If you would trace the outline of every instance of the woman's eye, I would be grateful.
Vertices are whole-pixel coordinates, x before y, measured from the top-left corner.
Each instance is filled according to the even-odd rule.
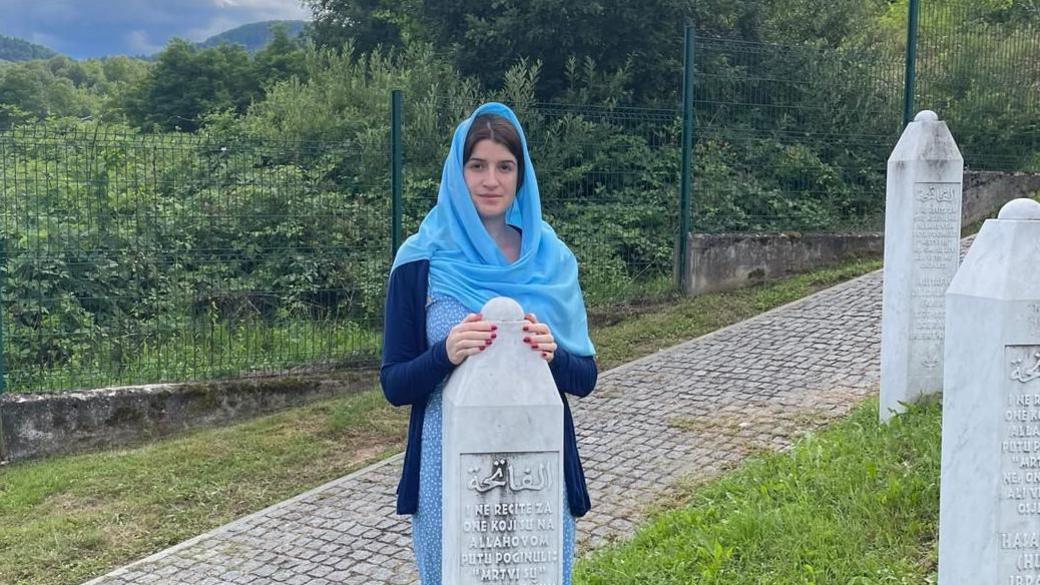
[[[500,165],[500,171],[505,172],[510,172],[514,169],[513,165],[509,164]]]
[[[473,170],[479,170],[484,166],[480,163],[470,163],[469,168]]]

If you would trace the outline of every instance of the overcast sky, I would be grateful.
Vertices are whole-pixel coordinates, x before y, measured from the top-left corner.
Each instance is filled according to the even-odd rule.
[[[107,55],[145,55],[158,51],[174,36],[196,41],[203,40],[214,34],[251,22],[280,19],[310,19],[310,11],[298,0],[0,0],[0,34],[18,37],[40,44],[75,58],[97,57]]]

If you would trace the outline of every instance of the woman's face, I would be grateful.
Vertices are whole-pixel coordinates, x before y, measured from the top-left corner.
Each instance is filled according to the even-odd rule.
[[[494,141],[485,139],[476,143],[471,151],[471,155],[464,165],[464,177],[473,203],[482,220],[490,220],[504,217],[515,199],[518,179],[517,160],[507,147]]]

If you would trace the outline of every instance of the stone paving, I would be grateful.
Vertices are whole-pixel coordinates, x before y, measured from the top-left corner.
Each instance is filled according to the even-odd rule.
[[[596,392],[584,400],[571,400],[594,509],[577,523],[581,553],[630,535],[653,506],[659,504],[678,481],[702,481],[732,467],[756,451],[783,449],[804,433],[848,412],[860,399],[876,390],[879,378],[881,272],[875,272],[746,321],[602,373]],[[416,584],[407,519],[393,514],[394,492],[401,465],[400,455],[283,502],[94,580],[88,585],[187,584],[197,585],[236,584]]]

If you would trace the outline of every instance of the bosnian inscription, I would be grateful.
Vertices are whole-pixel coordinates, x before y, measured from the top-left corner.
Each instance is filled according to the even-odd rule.
[[[916,183],[912,235],[913,271],[914,275],[911,298],[911,322],[910,333],[912,341],[941,342],[944,334],[944,294],[956,270],[959,259],[959,236],[961,183]],[[929,356],[921,356],[922,365],[926,365]]]
[[[1040,345],[1030,346],[1006,346],[1005,351],[1006,369],[1002,431],[1001,436],[1001,471],[998,530],[1000,585],[1040,585]]]
[[[561,572],[561,520],[563,493],[561,478],[556,477],[559,461],[557,452],[527,452],[523,453],[482,453],[461,455],[462,486],[462,524],[460,534],[461,584],[489,583],[511,585],[558,585]]]

